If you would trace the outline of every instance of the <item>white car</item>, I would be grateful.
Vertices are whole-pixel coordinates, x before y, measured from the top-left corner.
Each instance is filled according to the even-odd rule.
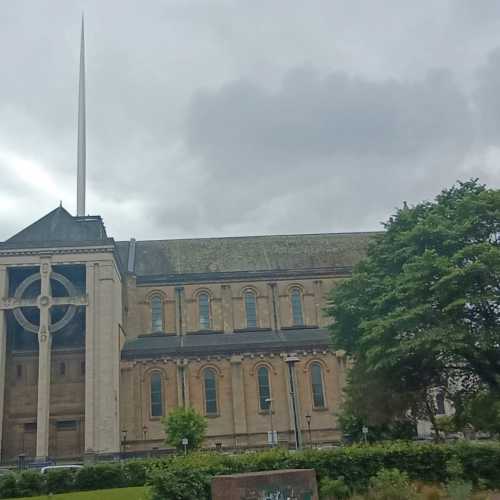
[[[67,465],[60,465],[46,466],[41,468],[40,470],[41,474],[48,473],[46,472],[52,471],[68,469],[73,470],[77,470],[83,468],[83,466],[81,465],[74,464],[71,464]]]

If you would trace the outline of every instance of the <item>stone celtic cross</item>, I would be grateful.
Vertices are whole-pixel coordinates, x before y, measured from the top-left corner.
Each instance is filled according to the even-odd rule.
[[[39,272],[31,275],[22,281],[11,298],[5,298],[0,301],[0,310],[12,310],[17,321],[25,330],[37,334],[39,346],[38,386],[37,415],[37,434],[36,455],[38,459],[47,459],[49,452],[50,381],[51,369],[51,348],[53,334],[68,325],[75,315],[77,306],[87,305],[87,296],[80,296],[71,281],[63,275],[53,271],[49,259],[42,259]],[[22,309],[27,307],[38,307],[40,314],[40,320],[38,325],[31,322],[25,315]],[[51,280],[58,282],[64,287],[69,296],[62,297],[52,297]],[[65,313],[57,322],[51,323],[50,309],[56,306],[67,306]],[[24,298],[25,293],[30,286],[40,280],[40,296],[33,298]]]

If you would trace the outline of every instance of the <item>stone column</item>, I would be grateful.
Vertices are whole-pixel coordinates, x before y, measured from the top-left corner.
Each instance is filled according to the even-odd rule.
[[[85,443],[84,448],[86,454],[91,454],[96,451],[95,438],[95,372],[95,311],[96,306],[95,293],[95,269],[97,265],[93,263],[87,263],[86,268],[86,290],[88,302],[86,309],[85,354]]]
[[[39,346],[38,365],[38,388],[37,411],[37,429],[36,458],[39,460],[44,460],[48,457],[49,445],[50,388],[51,370],[51,348],[52,338],[49,330],[50,324],[50,305],[51,299],[50,282],[51,268],[49,259],[42,258],[40,267],[41,279],[41,294],[38,300],[40,313],[40,323],[38,335]]]
[[[232,394],[233,416],[233,425],[235,440],[237,440],[238,436],[244,435],[246,436],[248,432],[246,416],[246,406],[245,391],[242,366],[242,356],[235,355],[231,357],[231,378]],[[235,442],[235,447],[239,444]]]
[[[233,332],[234,330],[233,304],[231,287],[229,284],[221,285],[222,306],[223,328],[224,333]]]
[[[2,453],[2,437],[4,414],[5,385],[6,371],[6,358],[7,354],[6,349],[7,331],[6,310],[0,310],[0,458]],[[0,299],[6,299],[8,295],[8,271],[6,266],[2,265],[0,268]]]
[[[315,317],[316,325],[320,326],[324,323],[323,316],[322,305],[323,307],[323,289],[321,280],[315,280],[313,285],[314,287],[314,297],[315,313]]]

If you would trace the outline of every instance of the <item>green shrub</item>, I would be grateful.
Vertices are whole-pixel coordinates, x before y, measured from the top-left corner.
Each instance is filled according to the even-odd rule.
[[[371,500],[407,500],[417,498],[416,492],[409,479],[408,474],[397,469],[381,469],[375,476],[370,479],[370,487],[368,493],[368,498]]]
[[[23,497],[24,496],[33,496],[38,495],[42,493],[44,488],[44,479],[41,474],[37,471],[25,471],[18,475],[17,482],[17,496]]]
[[[45,484],[45,492],[50,494],[51,493],[62,493],[74,490],[75,485],[75,481],[76,471],[71,469],[61,469],[59,470],[50,470],[45,473],[43,477]]]
[[[174,467],[176,466],[165,469],[161,467],[154,468],[149,472],[147,482],[150,488],[150,496],[151,500],[208,500],[210,497],[210,488],[211,476],[205,472],[187,467]]]
[[[321,500],[331,499],[332,500],[342,500],[350,498],[351,492],[349,488],[346,484],[343,477],[340,477],[336,479],[327,478],[323,478],[320,482],[319,491]]]
[[[15,474],[10,474],[0,477],[0,498],[14,498],[18,496],[18,490],[16,478]]]
[[[446,488],[448,496],[451,500],[467,500],[471,498],[472,492],[473,487],[471,482],[460,480],[452,480],[447,484]]]
[[[116,488],[127,486],[127,483],[123,467],[119,464],[100,464],[98,465],[88,466],[78,470],[75,479],[75,490],[90,490]]]

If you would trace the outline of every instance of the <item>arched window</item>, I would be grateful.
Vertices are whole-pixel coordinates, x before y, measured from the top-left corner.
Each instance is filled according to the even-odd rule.
[[[313,402],[313,407],[318,409],[325,408],[325,402],[323,382],[323,377],[321,365],[318,363],[313,363],[310,368],[311,372],[311,379]]]
[[[151,413],[151,417],[159,417],[163,416],[163,397],[162,378],[160,372],[155,372],[151,374],[150,381],[150,395]]]
[[[256,296],[254,292],[250,290],[246,290],[244,295],[246,318],[246,324],[247,328],[257,328],[257,309]]]
[[[263,411],[269,410],[270,406],[270,400],[271,396],[269,376],[269,371],[267,367],[261,366],[258,370],[258,377],[259,395],[260,409]]]
[[[204,386],[205,406],[205,413],[208,415],[217,415],[218,411],[217,390],[217,376],[215,370],[212,368],[206,368],[203,373]]]
[[[159,332],[163,331],[164,320],[163,309],[163,301],[161,295],[155,295],[150,299],[151,313],[151,326],[152,332]]]
[[[304,324],[303,318],[302,297],[301,290],[298,288],[293,288],[291,291],[291,297],[292,317],[293,325],[300,326]]]
[[[200,330],[205,330],[210,329],[210,299],[208,293],[203,292],[198,295],[199,324]]]

